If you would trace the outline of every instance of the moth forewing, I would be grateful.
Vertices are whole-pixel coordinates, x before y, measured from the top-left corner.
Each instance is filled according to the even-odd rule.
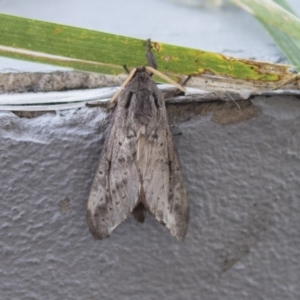
[[[148,210],[156,217],[156,219],[165,225],[177,239],[182,240],[187,232],[189,215],[188,212],[188,202],[182,174],[178,157],[173,141],[169,125],[167,113],[162,95],[160,95],[162,104],[160,107],[160,122],[157,122],[156,133],[156,139],[152,142],[148,142],[146,149],[151,153],[151,158],[145,161],[145,165],[149,165],[147,172],[144,176],[145,181],[144,185]]]
[[[170,130],[163,95],[144,68],[137,70],[133,77],[120,93],[117,99],[117,104],[111,121],[109,134],[101,153],[99,165],[93,182],[87,205],[87,219],[90,230],[95,239],[101,239],[109,236],[114,229],[127,218],[128,214],[132,212],[137,220],[141,222],[145,219],[145,208],[159,221],[166,226],[175,237],[180,240],[184,238],[188,227],[188,203],[180,165]]]

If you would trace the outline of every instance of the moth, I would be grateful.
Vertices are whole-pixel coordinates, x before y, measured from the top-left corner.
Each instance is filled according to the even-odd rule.
[[[99,164],[91,188],[87,204],[87,222],[91,233],[95,239],[102,239],[110,236],[114,229],[126,219],[131,212],[138,222],[143,222],[147,211],[155,217],[158,221],[169,229],[171,234],[179,240],[183,239],[187,233],[189,217],[189,210],[187,196],[180,164],[171,133],[163,94],[157,87],[151,76],[155,69],[147,67],[133,69],[117,98],[117,103],[109,127],[109,133],[102,150]],[[154,60],[149,49],[147,55],[149,62]]]

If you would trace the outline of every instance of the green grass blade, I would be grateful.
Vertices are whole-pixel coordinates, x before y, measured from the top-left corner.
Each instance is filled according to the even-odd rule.
[[[261,20],[259,20],[272,37],[276,43],[280,48],[292,65],[296,66],[296,69],[299,73],[300,69],[300,41],[291,37],[285,33],[281,31],[275,27],[266,23]],[[285,0],[274,0],[277,4],[281,6],[288,11],[293,14],[296,15],[296,14],[288,4]]]
[[[0,34],[0,55],[20,59],[57,65],[81,70],[115,75],[124,72],[123,64],[130,68],[147,64],[145,53],[145,47],[146,41],[133,38],[74,27],[0,14],[1,29]],[[230,81],[238,79],[240,86],[243,82],[246,86],[254,86],[272,88],[290,79],[292,75],[288,71],[289,65],[279,65],[229,57],[211,52],[152,42],[153,49],[160,71],[170,74],[193,75],[193,78],[197,77],[208,78],[212,85],[222,78],[226,79],[228,83],[228,88],[232,88]],[[188,86],[194,81],[190,79]],[[206,84],[206,80],[202,81]]]
[[[278,46],[282,51],[291,64],[292,64],[299,73],[300,70],[300,44],[297,40],[290,38],[286,33],[282,32],[273,26],[260,21],[262,24],[272,37]]]
[[[272,5],[268,8],[269,12],[263,15],[261,11],[262,7],[268,7],[271,1],[260,1],[260,7],[255,2],[255,1],[239,1],[231,0],[237,4],[241,2],[245,5],[245,2],[247,2],[247,6],[246,8],[249,12],[249,6],[252,12],[269,33],[290,62],[295,66],[297,71],[300,71],[300,40],[293,37],[291,31],[293,27],[287,20],[284,21],[277,27],[274,26],[274,22],[271,21],[277,14],[272,15],[274,10]],[[273,4],[280,6],[285,12],[281,14],[284,19],[287,17],[283,14],[291,14],[295,16],[295,13],[288,4],[285,0],[274,0]],[[286,29],[290,26],[290,30],[283,31],[284,24]]]
[[[272,0],[275,2],[286,10],[294,15],[296,15],[296,14],[290,6],[286,1],[287,0]]]
[[[300,20],[294,15],[290,12],[285,9],[278,4],[271,0],[229,0],[233,3],[240,6],[261,20],[265,23],[272,25],[276,27],[290,36],[300,40]]]

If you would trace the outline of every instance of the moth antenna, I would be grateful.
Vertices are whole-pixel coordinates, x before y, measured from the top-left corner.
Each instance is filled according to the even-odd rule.
[[[192,76],[190,74],[184,81],[181,85],[183,88],[185,86],[188,81],[189,81]],[[177,89],[174,94],[174,96],[180,96],[182,92],[182,91]]]
[[[137,70],[137,68],[133,68],[135,69],[132,69],[128,76],[121,85],[117,92],[115,93],[111,99],[110,103],[113,104],[114,104],[116,100],[121,92],[129,82],[132,78]]]
[[[187,82],[191,79],[191,77],[193,76],[189,75],[188,76],[181,85],[184,86],[185,86]]]
[[[154,73],[154,74],[171,84],[178,88],[180,90],[184,92],[185,94],[186,92],[185,88],[180,85],[173,80],[169,77],[165,75],[159,71],[151,67],[147,66],[144,68],[150,72]]]

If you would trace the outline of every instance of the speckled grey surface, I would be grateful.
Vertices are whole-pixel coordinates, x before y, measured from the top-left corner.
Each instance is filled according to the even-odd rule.
[[[32,119],[21,118],[10,112],[0,112],[0,189],[0,299],[137,299],[195,299],[210,300],[273,299],[300,299],[300,230],[299,226],[300,212],[300,101],[295,98],[260,98],[251,101],[261,112],[249,120],[228,125],[213,122],[212,115],[198,116],[184,122],[173,124],[173,131],[182,135],[174,135],[184,174],[190,202],[190,229],[184,242],[176,241],[165,228],[148,215],[145,224],[137,224],[132,217],[116,229],[111,238],[98,242],[92,239],[85,222],[85,204],[105,134],[107,116],[101,109],[91,108],[46,114]],[[200,41],[204,30],[211,32],[206,36],[210,50],[219,51],[229,47],[239,49],[244,56],[267,57],[273,62],[281,55],[253,19],[233,8],[223,10],[206,12],[206,19],[219,18],[220,27],[224,16],[230,14],[224,27],[237,27],[233,16],[242,22],[246,17],[256,45],[251,51],[239,40],[224,29],[224,33],[233,36],[231,42],[213,40],[214,27],[206,26],[199,11],[199,23],[203,28],[197,34]],[[35,1],[10,1],[1,1],[3,12],[49,20]],[[91,18],[87,17],[86,3],[74,2],[70,13],[66,13],[66,20],[70,20],[72,12],[80,12],[89,23],[75,19],[74,25],[100,29],[95,25],[102,16],[107,23],[115,21],[113,15],[109,18],[99,11],[99,19],[93,9]],[[181,44],[180,28],[172,32],[174,24],[154,38],[164,41],[201,48],[200,44],[194,45],[194,33]],[[191,9],[161,1],[144,1],[156,8],[160,3],[169,19],[172,10],[175,15]],[[54,1],[44,5],[55,17],[50,20],[65,23],[61,6],[69,1]],[[59,204],[67,196],[70,200],[70,210],[62,215]],[[130,35],[142,37],[142,28],[135,28]],[[27,69],[28,64],[18,64],[20,70]],[[110,1],[120,10],[120,1]],[[136,10],[138,17],[143,7],[141,3]],[[39,70],[43,67],[32,64],[30,68]],[[35,3],[35,14],[29,9]],[[158,23],[149,28],[161,28]],[[300,9],[300,5],[294,1],[295,8]],[[55,6],[61,13],[54,14]],[[145,30],[146,38],[152,32]],[[103,30],[111,31],[108,24]]]

